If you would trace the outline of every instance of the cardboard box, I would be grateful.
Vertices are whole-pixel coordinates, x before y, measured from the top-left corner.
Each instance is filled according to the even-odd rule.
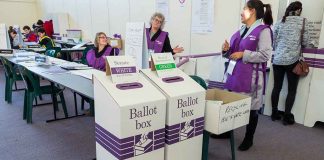
[[[116,159],[120,160],[124,159],[141,160],[164,160],[165,133],[166,99],[163,94],[158,91],[153,85],[142,76],[138,76],[138,81],[133,83],[117,84],[112,82],[111,77],[102,72],[93,74],[95,110],[95,116],[96,148],[97,160],[111,160]]]
[[[204,125],[205,97],[205,89],[203,88],[197,83],[187,75],[179,69],[175,68],[175,76],[162,78],[158,77],[157,72],[147,69],[139,70],[144,75],[166,96],[167,100],[166,132],[166,136],[165,157],[166,160],[200,160],[202,152],[202,137]]]
[[[113,48],[117,48],[121,50],[122,48],[122,39],[112,38],[111,37],[108,41],[108,42]]]
[[[207,89],[206,100],[205,123],[205,130],[215,134],[220,134],[237,128],[245,125],[249,123],[249,119],[251,104],[251,97],[244,95],[236,93],[218,89]]]

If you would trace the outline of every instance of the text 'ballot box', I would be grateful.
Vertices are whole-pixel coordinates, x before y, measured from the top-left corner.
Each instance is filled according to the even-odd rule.
[[[174,68],[172,72],[173,77],[165,77],[163,78],[159,77],[156,71],[152,71],[149,69],[144,69],[139,71],[144,75],[167,97],[166,130],[166,138],[165,155],[165,159],[170,160],[200,160],[202,151],[202,137],[204,126],[205,95],[205,90],[197,83],[187,75],[178,68]]]
[[[98,160],[126,159],[139,160],[164,160],[165,133],[166,99],[163,94],[158,91],[150,82],[140,75],[135,83],[113,84],[111,77],[103,74],[94,74],[93,78],[94,88],[95,112],[96,151]]]

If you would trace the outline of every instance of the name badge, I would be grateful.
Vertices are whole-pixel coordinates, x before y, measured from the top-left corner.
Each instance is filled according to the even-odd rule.
[[[237,62],[232,60],[230,60],[227,70],[227,73],[231,75],[232,75],[232,74]]]

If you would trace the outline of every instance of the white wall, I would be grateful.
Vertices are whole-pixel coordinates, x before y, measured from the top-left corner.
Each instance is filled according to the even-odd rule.
[[[4,23],[8,25],[6,26],[17,24],[21,26],[28,25],[30,26],[38,20],[38,16],[37,9],[36,0],[0,0],[0,23]]]
[[[64,12],[69,14],[71,29],[80,29],[83,31],[84,39],[88,39],[93,40],[96,32],[103,31],[107,33],[110,36],[116,33],[120,33],[124,39],[125,37],[125,28],[127,22],[134,22],[143,21],[148,23],[151,16],[155,11],[155,0],[79,0],[38,0],[38,5],[40,8],[40,16],[46,18],[49,13],[59,13]],[[178,0],[169,0],[169,19],[166,23],[164,30],[169,32],[170,41],[173,47],[179,44],[185,48],[184,53],[212,53],[219,52],[224,39],[229,39],[232,33],[240,27],[240,13],[242,9],[241,2],[244,1],[230,0],[215,0],[214,23],[213,32],[206,34],[191,34],[191,0],[186,0],[184,4],[181,6]],[[208,78],[210,70],[203,69],[205,66],[209,68],[212,59],[202,59],[198,60],[199,67],[198,71],[204,78]]]
[[[89,0],[70,0],[66,1],[62,0],[37,0],[40,8],[40,17],[47,18],[50,13],[62,13],[64,12],[69,14],[71,29],[82,29],[84,34],[84,38],[92,40],[96,32],[103,31],[111,35],[115,33],[121,33],[124,37],[126,23],[132,21],[143,21],[148,22],[151,15],[155,10],[155,0],[139,0],[135,1],[129,0],[97,0],[93,1]],[[220,46],[224,39],[229,37],[239,26],[238,20],[241,8],[240,3],[235,0],[229,0],[225,1],[219,0],[215,0],[215,20],[214,31],[211,33],[203,35],[191,34],[191,0],[187,0],[183,6],[180,6],[179,1],[169,0],[170,9],[169,7],[170,20],[165,24],[165,30],[169,32],[172,46],[179,44],[185,48],[185,52],[205,53],[210,52],[215,52],[220,50]]]

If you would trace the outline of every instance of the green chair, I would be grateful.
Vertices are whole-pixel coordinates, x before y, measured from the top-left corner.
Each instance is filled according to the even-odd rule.
[[[14,65],[7,59],[3,57],[0,57],[1,63],[3,64],[4,68],[6,81],[5,84],[5,101],[7,101],[7,103],[11,103],[12,101],[12,93],[14,90],[12,88],[14,83],[15,85],[15,90],[17,90],[16,82],[18,81],[22,81],[22,79],[21,75],[17,71],[17,67]]]
[[[89,50],[93,49],[95,47],[92,45],[88,46],[82,51],[82,56],[80,60],[74,61],[80,63],[87,65],[88,65],[86,58],[86,56]]]
[[[50,48],[47,48],[45,52],[45,55],[56,58],[61,58],[62,57],[61,52],[61,48],[59,47],[54,47]]]
[[[52,96],[54,113],[54,117],[56,118],[57,104],[57,96],[59,96],[61,102],[65,117],[66,119],[68,116],[63,91],[64,90],[57,87],[52,83],[49,85],[44,86],[40,86],[40,82],[39,77],[28,70],[24,67],[20,66],[19,69],[26,86],[24,100],[23,119],[27,119],[27,123],[32,123],[32,116],[33,102],[35,98],[36,97],[45,94],[51,94]]]
[[[202,160],[208,160],[208,150],[210,133],[208,131],[204,130],[203,133],[203,139],[202,156]],[[231,137],[230,138],[231,152],[232,156],[232,160],[235,160],[235,148],[234,137],[234,133],[232,129],[230,132]],[[191,75],[190,77],[203,87],[203,88],[207,90],[207,85],[205,81],[200,77],[199,76],[195,76]]]

